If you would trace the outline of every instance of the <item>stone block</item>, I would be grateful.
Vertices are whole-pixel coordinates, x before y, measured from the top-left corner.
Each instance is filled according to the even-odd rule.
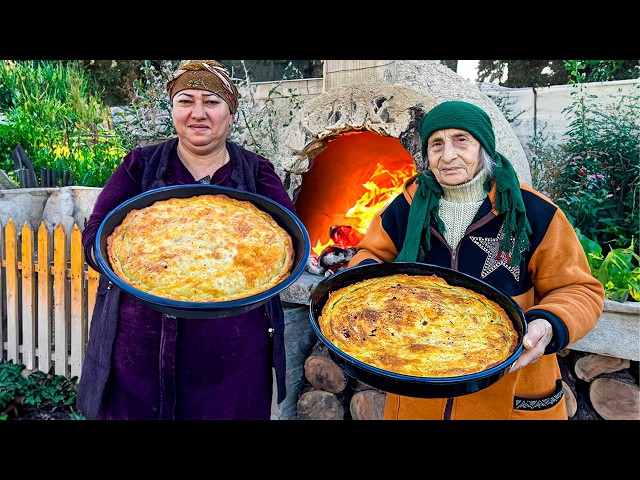
[[[636,361],[640,361],[640,302],[631,301],[621,302],[605,299],[604,309],[594,328],[584,337],[570,345],[569,349],[621,358]]]

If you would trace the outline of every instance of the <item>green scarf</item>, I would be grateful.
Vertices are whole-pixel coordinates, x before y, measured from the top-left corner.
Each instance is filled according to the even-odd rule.
[[[429,136],[437,130],[455,128],[467,131],[481,143],[495,163],[492,177],[488,178],[484,185],[485,191],[490,192],[493,180],[496,184],[496,210],[504,215],[504,234],[500,247],[502,251],[511,255],[509,266],[518,265],[522,259],[522,253],[529,249],[531,228],[527,218],[517,175],[508,159],[495,150],[495,138],[490,118],[482,109],[469,103],[460,101],[449,101],[437,105],[424,116],[418,128],[422,141],[422,156],[427,161],[427,144]],[[443,232],[445,227],[438,215],[439,200],[444,193],[431,170],[427,170],[419,175],[416,180],[418,187],[410,207],[406,238],[395,262],[409,262],[420,261],[431,247],[430,242],[430,220],[434,217],[439,232]]]

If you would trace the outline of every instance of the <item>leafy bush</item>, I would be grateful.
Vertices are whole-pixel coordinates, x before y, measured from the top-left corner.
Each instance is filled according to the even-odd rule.
[[[285,70],[283,79],[272,86],[269,91],[265,100],[261,103],[255,102],[253,96],[254,92],[247,71],[245,80],[239,83],[239,89],[246,85],[248,93],[246,97],[240,96],[237,114],[237,120],[231,133],[231,137],[236,143],[257,153],[267,158],[278,158],[279,143],[278,134],[285,128],[289,126],[296,112],[301,106],[299,95],[296,88],[286,88],[286,95],[281,92],[284,80],[301,79],[303,74],[290,62]]]
[[[640,194],[640,151],[638,147],[640,140],[640,127],[637,121],[640,110],[640,87],[636,85],[634,94],[611,97],[609,104],[601,105],[596,95],[587,95],[581,87],[577,85],[572,104],[563,111],[571,120],[566,143],[556,147],[548,146],[542,137],[534,138],[529,145],[533,185],[554,200],[582,233],[603,246],[608,245],[612,248],[626,248],[638,237],[640,226],[638,221]],[[637,253],[638,245],[633,249]]]
[[[176,134],[171,115],[171,102],[166,91],[166,84],[172,73],[178,67],[180,60],[169,60],[158,63],[145,60],[140,67],[140,75],[132,82],[133,99],[124,111],[114,118],[114,129],[120,137],[126,139],[128,144],[133,145],[158,141],[158,139],[172,137]]]
[[[566,143],[554,146],[545,138],[544,129],[527,145],[533,187],[550,197],[565,213],[577,232],[589,261],[593,275],[602,282],[607,298],[620,301],[640,299],[639,289],[640,275],[637,238],[640,232],[639,212],[640,204],[640,127],[637,121],[640,113],[640,87],[636,86],[633,94],[613,96],[603,103],[594,95],[587,95],[579,82],[572,93],[573,101],[563,112],[571,119]],[[581,79],[579,71],[574,71],[574,78]]]
[[[19,416],[19,411],[26,406],[32,406],[36,408],[41,408],[47,404],[56,404],[67,409],[72,413],[76,400],[76,376],[68,380],[65,376],[42,372],[37,370],[31,371],[27,370],[24,364],[15,364],[11,361],[7,362],[3,361],[0,364],[0,421],[9,419],[9,413],[13,412],[15,416]],[[69,415],[69,418],[82,419],[81,415]]]
[[[612,249],[627,248],[640,233],[639,217],[640,207],[640,125],[637,120],[640,115],[640,87],[631,95],[621,95],[610,104],[602,106],[595,95],[587,95],[579,84],[573,93],[573,102],[564,112],[572,119],[567,136],[569,140],[564,147],[566,152],[564,168],[560,170],[556,180],[558,196],[554,200],[582,233],[602,246],[609,245]]]
[[[0,65],[0,168],[6,172],[15,184],[19,183],[18,174],[10,154],[20,144],[33,164],[37,181],[41,184],[42,169],[54,170],[59,178],[69,177],[68,184],[95,187],[102,187],[129,148],[125,140],[112,131],[110,110],[104,106],[80,64],[75,62],[37,61],[16,62],[5,60]]]
[[[640,301],[640,257],[633,250],[633,244],[626,248],[618,248],[610,250],[604,258],[601,246],[596,242],[586,237],[576,228],[576,233],[586,254],[592,274],[603,284],[605,291],[605,296],[610,299],[622,302],[627,301],[629,296],[636,301]]]

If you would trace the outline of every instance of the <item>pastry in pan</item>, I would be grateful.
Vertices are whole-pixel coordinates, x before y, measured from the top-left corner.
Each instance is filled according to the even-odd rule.
[[[518,334],[510,318],[502,307],[485,296],[467,288],[451,285],[436,275],[417,275],[395,274],[363,280],[330,293],[318,319],[319,330],[333,345],[346,354],[370,366],[394,373],[422,377],[453,377],[481,372],[506,360],[518,347]]]
[[[250,201],[234,199],[224,194],[206,194],[185,198],[173,198],[158,201],[146,207],[130,211],[107,239],[107,251],[110,264],[115,274],[124,281],[142,292],[168,299],[189,302],[215,302],[235,300],[259,294],[277,285],[290,275],[294,260],[293,239],[268,213],[258,208]]]

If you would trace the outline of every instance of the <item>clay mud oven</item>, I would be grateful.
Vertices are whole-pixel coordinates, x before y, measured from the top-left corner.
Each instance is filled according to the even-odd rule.
[[[286,141],[291,155],[282,159],[277,167],[285,171],[285,182],[295,203],[296,213],[308,231],[312,250],[306,271],[321,277],[327,276],[336,271],[349,259],[375,213],[399,193],[405,180],[422,168],[419,139],[416,129],[417,123],[433,104],[407,88],[401,95],[399,86],[377,86],[335,89],[308,103],[298,115],[298,121],[307,123],[290,126]],[[328,124],[320,126],[317,122],[323,118]]]
[[[295,203],[297,215],[309,233],[311,244],[311,254],[303,275],[281,295],[285,308],[287,355],[287,399],[274,409],[274,418],[299,418],[300,409],[313,410],[303,414],[303,418],[343,418],[346,414],[343,404],[349,388],[355,388],[347,377],[336,371],[339,385],[328,388],[341,390],[339,396],[327,391],[309,392],[309,382],[305,375],[305,359],[327,352],[318,350],[319,345],[309,323],[309,297],[316,285],[326,277],[342,269],[355,252],[355,248],[376,212],[401,192],[404,181],[422,168],[419,138],[415,127],[426,111],[435,104],[417,93],[397,86],[377,86],[335,89],[308,103],[297,116],[299,124],[291,125],[286,133],[286,143],[291,153],[274,164],[284,171],[284,181]],[[326,409],[320,406],[298,406],[302,393],[323,404],[328,400],[335,405]],[[317,123],[322,118],[325,124]]]

